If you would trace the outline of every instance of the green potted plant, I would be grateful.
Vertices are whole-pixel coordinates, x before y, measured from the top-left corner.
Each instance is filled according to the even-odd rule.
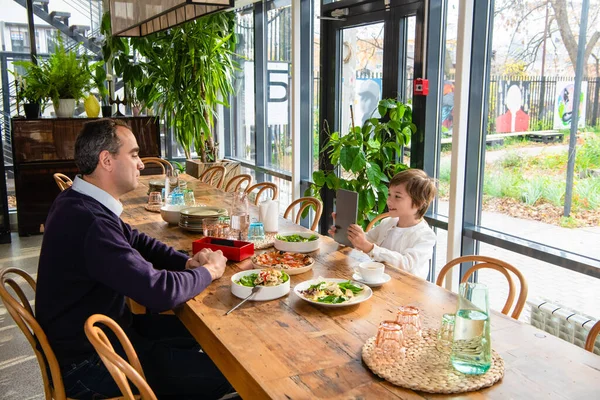
[[[48,85],[46,76],[40,67],[30,62],[18,61],[14,64],[23,67],[27,74],[23,76],[13,73],[15,80],[17,108],[18,109],[19,104],[23,104],[26,119],[34,119],[39,117],[40,111],[48,96]]]
[[[72,117],[76,102],[82,98],[85,92],[89,91],[92,86],[92,78],[89,65],[89,60],[86,54],[78,56],[75,50],[67,52],[60,36],[54,53],[47,60],[40,63],[41,68],[46,74],[48,85],[49,96],[53,103],[56,115],[59,117]]]
[[[342,136],[337,132],[331,133],[322,151],[327,156],[334,167],[334,171],[313,171],[313,183],[304,194],[320,198],[320,190],[325,187],[332,190],[343,189],[351,190],[359,193],[358,216],[358,224],[365,228],[369,221],[385,211],[388,192],[387,182],[397,173],[408,168],[406,164],[397,161],[397,157],[402,154],[402,146],[408,144],[412,135],[418,130],[412,122],[412,111],[409,106],[394,99],[384,99],[379,102],[377,110],[381,118],[369,118],[362,127],[352,127],[348,133]],[[335,173],[339,168],[341,177]]]
[[[105,117],[109,117],[111,113],[111,107],[109,104],[109,92],[106,86],[106,83],[108,79],[108,76],[105,69],[105,63],[102,61],[91,65],[89,71],[93,81],[94,86],[97,90],[97,93],[100,98],[100,102],[102,111],[102,115]]]

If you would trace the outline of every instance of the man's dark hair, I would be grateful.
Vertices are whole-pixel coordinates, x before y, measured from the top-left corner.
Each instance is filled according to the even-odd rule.
[[[82,175],[88,175],[94,172],[99,162],[99,156],[102,151],[107,150],[110,154],[115,155],[118,153],[121,143],[117,135],[117,127],[121,126],[131,130],[128,124],[123,121],[116,119],[101,119],[89,122],[84,125],[76,140],[75,147],[75,162]]]

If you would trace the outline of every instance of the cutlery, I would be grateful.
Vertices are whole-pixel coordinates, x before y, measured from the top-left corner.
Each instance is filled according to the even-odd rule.
[[[261,286],[254,286],[250,294],[235,306],[224,314],[227,315],[234,311],[236,309],[243,304],[248,300],[261,289]]]

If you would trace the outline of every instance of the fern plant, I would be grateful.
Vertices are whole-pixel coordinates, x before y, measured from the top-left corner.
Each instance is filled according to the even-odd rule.
[[[417,132],[417,128],[412,122],[412,111],[409,106],[394,99],[384,99],[379,102],[377,109],[382,118],[369,118],[362,127],[354,127],[345,135],[341,135],[337,132],[331,133],[322,151],[327,156],[334,167],[334,171],[313,171],[313,183],[304,194],[320,198],[320,191],[324,186],[331,190],[344,189],[351,190],[359,193],[358,214],[358,224],[364,227],[376,216],[384,212],[388,193],[387,183],[397,173],[409,167],[396,159],[402,155],[402,147],[410,142],[411,136]],[[341,178],[335,173],[335,169],[341,169]]]

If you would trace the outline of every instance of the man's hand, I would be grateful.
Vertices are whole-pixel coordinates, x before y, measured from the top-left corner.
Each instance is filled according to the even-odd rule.
[[[348,238],[352,244],[353,247],[366,253],[369,253],[373,249],[374,245],[367,240],[365,233],[361,227],[356,224],[351,224],[348,229]]]
[[[211,250],[206,248],[195,254],[193,258],[189,259],[186,265],[186,268],[195,268],[201,266],[203,266],[210,272],[212,280],[218,279],[223,275],[227,260],[223,255],[221,249],[214,252]]]

